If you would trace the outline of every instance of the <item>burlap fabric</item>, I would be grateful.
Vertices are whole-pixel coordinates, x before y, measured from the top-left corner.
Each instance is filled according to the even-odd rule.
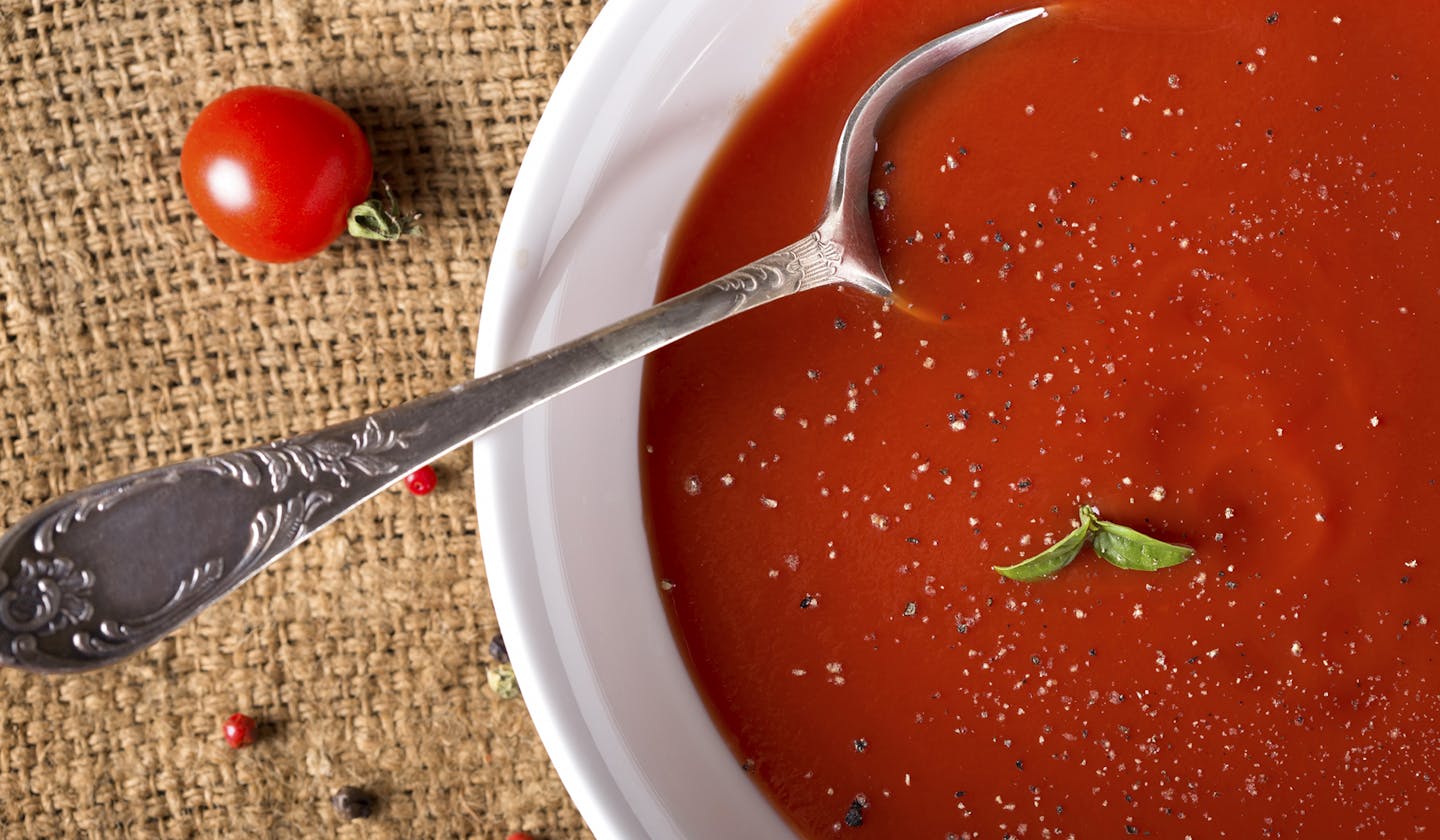
[[[601,0],[273,0],[191,4],[145,0],[0,0],[0,514],[6,527],[43,500],[98,479],[315,428],[437,389],[469,374],[487,263],[515,171],[557,77]],[[0,672],[0,837],[498,837],[522,828],[543,839],[589,836],[544,755],[521,700],[501,701],[486,687],[487,644],[496,628],[479,551],[466,451],[442,460],[438,492],[421,499],[393,489],[285,559],[174,637],[114,670],[61,679]],[[235,255],[213,238],[192,213],[181,188],[177,157],[187,125],[205,102],[238,85],[276,83],[317,92],[346,108],[371,135],[381,171],[406,204],[425,213],[425,238],[389,247],[348,240],[297,266],[270,267]],[[342,784],[369,788],[381,803],[373,819],[343,824],[328,801]],[[221,740],[221,721],[238,710],[262,721],[260,743],[237,753]]]

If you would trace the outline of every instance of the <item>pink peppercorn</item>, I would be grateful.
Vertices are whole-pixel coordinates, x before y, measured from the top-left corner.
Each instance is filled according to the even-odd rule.
[[[422,496],[434,490],[438,482],[436,472],[432,466],[426,465],[406,476],[404,481],[407,488],[413,495]]]
[[[256,729],[256,720],[244,714],[236,713],[225,720],[223,730],[225,740],[232,748],[239,749],[245,747],[253,743]]]

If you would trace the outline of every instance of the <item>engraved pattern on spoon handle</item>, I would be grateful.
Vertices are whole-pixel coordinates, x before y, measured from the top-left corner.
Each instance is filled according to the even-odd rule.
[[[728,316],[803,289],[838,282],[843,250],[817,232],[734,272],[627,319],[491,375],[325,430],[221,455],[166,466],[107,481],[70,494],[33,511],[0,538],[0,664],[51,673],[87,670],[117,661],[162,638],[330,522],[411,471],[470,440],[499,423],[596,376]]]
[[[382,425],[382,414],[335,426],[321,432],[222,455],[183,462],[108,481],[71,494],[34,511],[0,539],[0,663],[46,672],[82,670],[122,658],[161,638],[222,595],[237,586],[339,514],[404,474],[417,457],[409,443],[425,432],[424,423],[398,430]]]

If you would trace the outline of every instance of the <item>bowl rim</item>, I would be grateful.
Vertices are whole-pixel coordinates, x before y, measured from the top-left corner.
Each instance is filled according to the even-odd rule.
[[[578,634],[596,629],[596,601],[575,588],[576,565],[545,527],[561,520],[562,499],[550,489],[553,448],[565,446],[572,414],[545,406],[477,439],[473,448],[478,530],[490,594],[529,713],[558,775],[590,829],[599,837],[680,836],[729,838],[741,823],[751,838],[794,836],[732,755],[691,680],[671,632],[664,633],[665,653],[656,651],[654,627],[665,618],[659,600],[627,615],[644,615],[646,657],[617,663],[616,644]],[[669,141],[703,123],[704,143],[719,145],[748,95],[763,85],[803,26],[829,0],[614,0],[603,8],[560,76],[520,167],[493,251],[477,337],[475,373],[482,375],[567,338],[572,327],[594,328],[610,307],[644,307],[653,301],[654,285],[634,286],[614,298],[576,302],[592,284],[568,276],[574,260],[556,255],[587,239],[583,231],[612,207],[614,168],[643,159],[647,169],[661,170]],[[648,256],[635,261],[657,276],[666,236],[640,223]],[[609,244],[583,250],[585,276],[603,274]],[[626,706],[637,685],[669,702],[657,710]],[[612,387],[638,388],[639,366],[605,376]],[[685,151],[686,168],[707,165],[712,152]],[[637,460],[634,481],[639,491],[639,438],[634,434],[626,443]],[[623,308],[608,314],[617,319],[635,310]],[[625,564],[633,582],[633,558]]]
[[[502,349],[515,341],[517,325],[504,315],[514,309],[521,291],[519,283],[491,283],[489,278],[511,276],[526,269],[520,247],[533,214],[528,207],[541,181],[557,164],[568,125],[593,118],[600,98],[584,96],[600,77],[606,56],[630,51],[641,28],[630,22],[659,11],[667,0],[609,0],[585,32],[554,87],[521,161],[493,248],[477,332],[474,373],[479,377],[511,362]],[[517,602],[517,586],[504,563],[484,563],[491,600],[533,723],[564,787],[592,831],[599,836],[636,836],[640,826],[634,814],[620,807],[625,798],[603,768],[603,757],[579,719],[572,699],[555,684],[564,682],[559,663],[530,643],[540,618],[510,608]],[[486,437],[480,437],[473,445],[477,522],[483,558],[507,555],[511,551],[500,538],[505,532],[493,505],[482,496],[488,461]]]

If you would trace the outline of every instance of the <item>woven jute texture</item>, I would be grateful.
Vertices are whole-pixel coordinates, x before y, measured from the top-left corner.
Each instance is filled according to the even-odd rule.
[[[600,0],[279,0],[191,3],[151,0],[0,0],[0,514],[6,527],[47,499],[99,479],[314,429],[438,389],[469,375],[489,254],[519,162],[559,74],[601,5]],[[487,643],[497,630],[481,561],[466,451],[441,460],[439,490],[424,498],[391,489],[301,548],[167,640],[112,670],[62,678],[0,672],[0,837],[496,837],[526,829],[542,840],[588,836],[544,753],[521,700],[501,701],[486,687]],[[187,126],[205,103],[236,86],[263,83],[307,89],[340,104],[367,131],[376,150],[376,168],[425,219],[424,238],[391,246],[345,240],[302,264],[271,267],[234,254],[202,227],[183,194],[177,159]],[[344,823],[329,802],[343,784],[369,789],[380,803],[373,819]],[[221,738],[221,721],[238,710],[260,720],[260,740],[250,749],[232,751]]]

